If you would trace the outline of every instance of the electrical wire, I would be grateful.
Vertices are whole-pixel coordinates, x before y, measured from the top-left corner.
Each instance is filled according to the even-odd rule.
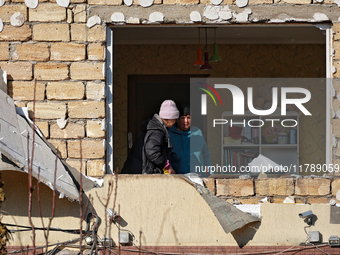
[[[318,247],[312,243],[313,247],[314,246],[319,250],[325,254],[330,255],[330,254],[322,250]]]

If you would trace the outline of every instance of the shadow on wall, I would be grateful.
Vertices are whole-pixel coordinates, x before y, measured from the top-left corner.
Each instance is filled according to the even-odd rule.
[[[255,235],[261,224],[261,222],[252,222],[239,229],[234,230],[236,231],[231,232],[232,235],[240,248],[244,247],[250,240],[252,240]]]
[[[28,182],[28,174],[23,172],[15,171],[2,171],[2,177],[5,183],[3,190],[4,189],[6,200],[1,205],[1,215],[22,216],[28,216],[29,197]],[[59,199],[59,193],[56,192],[55,218],[68,216],[71,217],[75,217],[79,218],[80,215],[78,202],[72,202],[66,198],[67,197]],[[40,203],[43,217],[50,217],[52,212],[53,198],[53,191],[46,185],[40,182]],[[39,210],[37,190],[37,181],[33,177],[33,189],[34,187],[32,202],[32,217],[40,217]],[[96,213],[90,200],[88,207],[87,213],[92,212]],[[88,200],[88,198],[84,193],[83,198],[83,205],[84,211]]]

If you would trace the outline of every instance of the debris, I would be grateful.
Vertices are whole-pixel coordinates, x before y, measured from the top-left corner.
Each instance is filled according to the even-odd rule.
[[[236,0],[236,5],[240,8],[242,8],[248,5],[248,0]]]
[[[338,5],[340,8],[340,0],[334,0],[334,3]]]
[[[133,4],[133,0],[124,0],[124,4],[128,6],[131,6]]]
[[[59,6],[67,8],[69,6],[70,2],[70,0],[57,0],[57,3]]]
[[[0,7],[3,6],[6,1],[7,0],[0,0]]]
[[[91,28],[92,27],[96,25],[100,25],[101,24],[101,20],[99,16],[95,15],[95,16],[90,17],[87,22],[87,27]]]
[[[295,198],[293,196],[289,196],[285,198],[283,202],[284,203],[295,204]]]
[[[210,6],[206,6],[203,13],[203,16],[207,18],[207,19],[214,20],[218,19],[219,18],[219,14],[218,14],[220,10],[220,7],[218,6],[212,6],[208,5]]]
[[[335,66],[332,66],[332,72],[333,74],[336,73],[337,70]]]
[[[57,119],[57,123],[60,129],[64,129],[67,123],[67,122],[68,121],[63,118],[59,118],[61,119]]]
[[[317,21],[328,21],[329,19],[326,14],[322,13],[316,13],[313,15],[313,19]]]
[[[340,110],[336,112],[336,116],[339,118],[340,118]]]
[[[260,200],[259,199],[259,203],[269,202],[268,201],[268,197],[266,197]]]
[[[253,216],[259,219],[261,219],[261,205],[259,204],[242,204],[238,205],[234,205],[235,207],[243,212],[248,213]]]
[[[331,199],[329,203],[331,203],[329,204],[333,206],[336,205],[336,201],[333,199]]]
[[[114,22],[125,22],[125,17],[123,13],[119,12],[116,12],[111,15],[111,20]]]
[[[332,94],[333,99],[334,98],[336,93],[336,91],[333,85],[331,88],[332,92],[331,90]]]
[[[324,1],[324,0],[315,0],[319,3],[325,2]]]
[[[239,178],[239,179],[246,180],[251,178],[252,177],[248,174],[242,174],[244,175],[240,175]]]
[[[0,17],[0,32],[2,32],[4,26],[3,23],[2,19]]]
[[[152,6],[154,2],[154,0],[139,0],[139,4],[143,7],[145,8],[148,7]]]
[[[335,112],[333,108],[332,111],[332,118],[335,118]]]
[[[220,5],[223,1],[224,0],[210,0],[212,4],[216,5]]]
[[[37,0],[25,0],[25,3],[27,7],[33,9],[37,8],[37,7],[39,3],[39,1]]]
[[[23,25],[25,21],[25,18],[23,14],[19,12],[16,12],[11,16],[10,21],[11,25],[17,27],[19,27]]]
[[[140,24],[140,19],[135,17],[130,17],[126,22],[126,23],[131,24]]]
[[[154,12],[150,14],[149,17],[149,21],[152,22],[162,22],[164,21],[164,17],[163,13],[159,12]]]
[[[202,20],[201,14],[197,11],[192,11],[190,14],[190,20],[194,22],[201,22]]]
[[[188,173],[184,175],[189,178],[192,182],[201,186],[204,187],[204,185],[203,180],[197,175],[199,174],[193,173]]]

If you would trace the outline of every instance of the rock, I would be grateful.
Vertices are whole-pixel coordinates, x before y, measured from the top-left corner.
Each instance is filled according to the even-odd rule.
[[[0,7],[4,5],[6,1],[7,0],[0,0]]]
[[[2,19],[0,17],[0,32],[2,32],[4,26],[3,23]]]
[[[207,19],[214,20],[218,19],[219,17],[219,15],[220,7],[216,6],[208,6],[204,8],[203,16],[207,18]]]
[[[219,12],[219,17],[223,20],[228,20],[232,19],[232,14],[230,10],[223,10]]]
[[[133,4],[133,0],[124,0],[124,4],[128,6],[131,6]]]
[[[316,13],[313,15],[313,19],[317,21],[328,21],[329,19],[326,14],[322,13]]]
[[[240,8],[242,8],[248,5],[248,0],[236,0],[236,5]]]
[[[10,19],[10,22],[12,26],[19,27],[23,25],[25,21],[25,18],[23,14],[19,12],[17,12],[13,14]]]
[[[295,201],[295,198],[293,196],[289,196],[285,198],[283,202],[284,203],[293,203],[294,205]]]
[[[119,12],[116,12],[111,15],[111,20],[114,22],[125,22],[125,17],[123,13]]]
[[[190,13],[190,20],[194,22],[201,22],[202,20],[201,14],[197,11],[194,11]]]
[[[57,119],[57,125],[58,125],[60,129],[64,129],[67,123],[67,122],[68,121],[63,118],[59,118],[61,119]]]
[[[101,24],[101,20],[99,16],[95,15],[97,16],[93,16],[88,19],[87,23],[87,27],[91,28],[92,27],[98,24],[98,25]]]
[[[154,0],[139,0],[139,4],[143,7],[145,8],[148,7],[152,6],[154,2]]]
[[[163,13],[159,12],[154,12],[150,14],[149,17],[149,21],[152,22],[162,22],[164,21],[164,17]]]
[[[39,1],[37,0],[25,0],[25,3],[27,7],[33,9],[37,8],[37,7],[39,3]]]
[[[67,8],[69,6],[70,2],[70,0],[57,0],[57,3],[59,6]]]
[[[212,4],[216,5],[220,5],[223,1],[224,0],[210,0]]]
[[[340,200],[340,190],[338,190],[336,194],[336,198],[339,202]]]
[[[340,8],[340,0],[334,0],[334,3],[338,5]]]
[[[135,17],[130,17],[126,22],[126,23],[131,24],[140,24],[140,19]]]

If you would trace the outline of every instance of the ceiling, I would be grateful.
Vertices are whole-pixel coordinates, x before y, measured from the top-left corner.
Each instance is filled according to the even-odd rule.
[[[201,39],[201,44],[205,43],[205,28],[207,28],[208,45],[214,43],[214,27],[217,27],[217,43],[220,44],[325,44],[326,40],[325,33],[317,27],[311,24],[300,24],[278,25],[273,24],[257,25],[228,25],[217,25],[213,26],[195,25],[132,25],[116,26],[112,27],[114,34],[114,43],[117,44],[198,44],[198,27],[200,27]]]

